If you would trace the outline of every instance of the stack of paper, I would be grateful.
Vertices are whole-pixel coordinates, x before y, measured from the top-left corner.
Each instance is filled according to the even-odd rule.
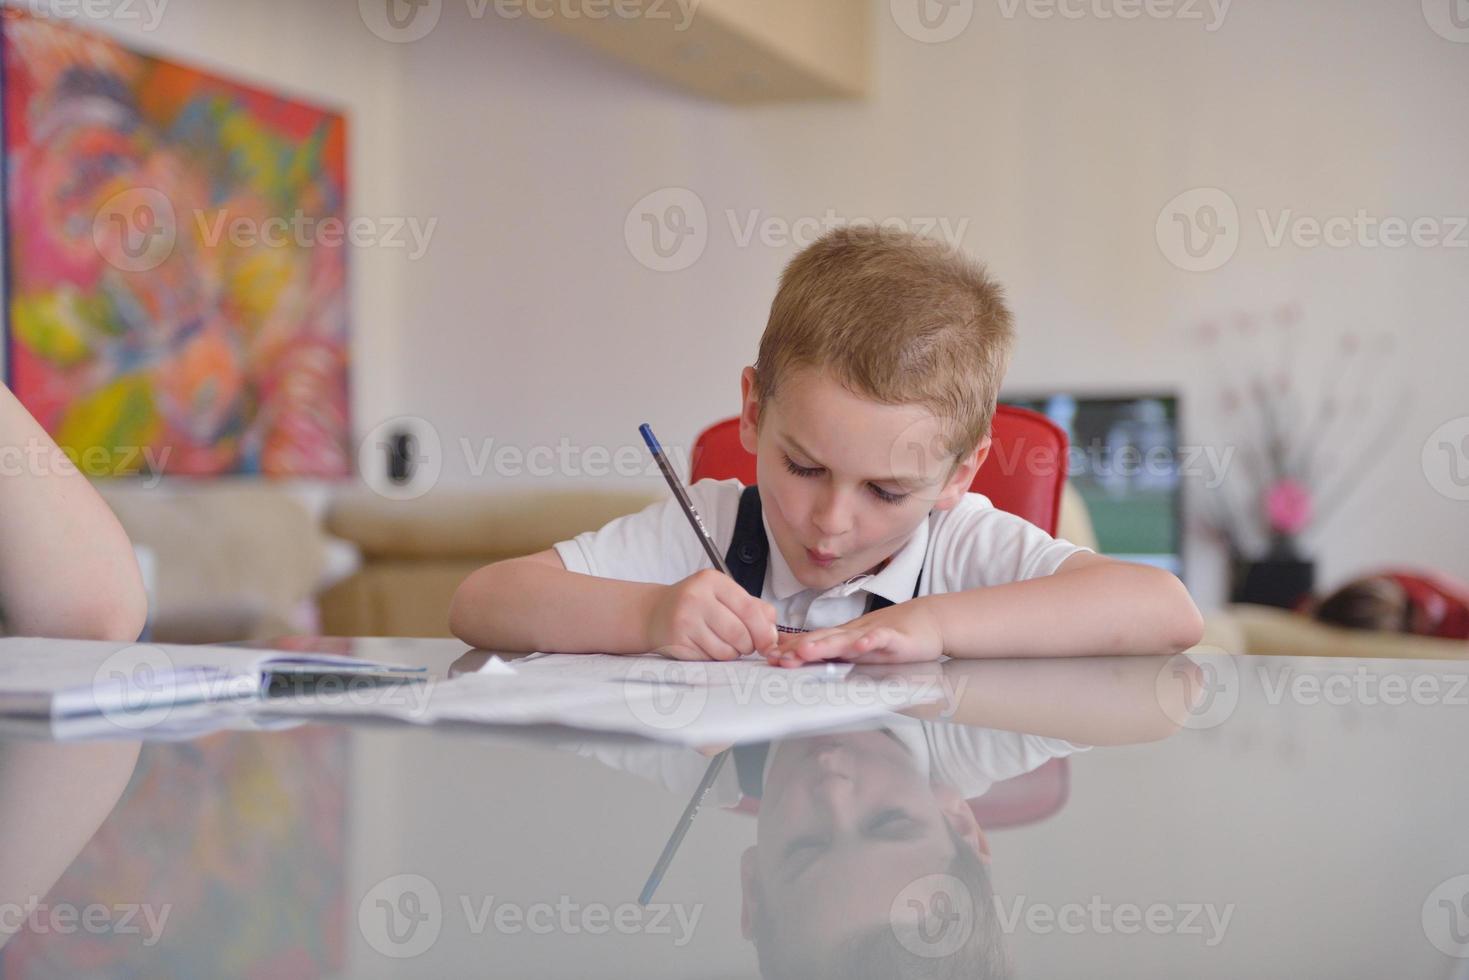
[[[555,724],[596,731],[622,733],[695,746],[741,744],[854,724],[940,698],[940,691],[897,686],[864,676],[850,677],[851,664],[790,669],[771,667],[758,658],[724,663],[682,663],[653,656],[539,655],[507,665],[494,658],[475,674],[396,689],[379,689],[364,697],[295,697],[267,701],[259,710],[268,713],[312,717],[375,716],[422,724],[449,722],[504,725]]]

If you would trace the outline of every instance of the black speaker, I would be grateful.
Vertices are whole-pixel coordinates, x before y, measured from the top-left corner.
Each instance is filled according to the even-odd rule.
[[[393,484],[402,485],[408,483],[413,477],[417,463],[418,451],[417,439],[412,433],[400,430],[391,434],[387,446],[387,466],[389,479]]]

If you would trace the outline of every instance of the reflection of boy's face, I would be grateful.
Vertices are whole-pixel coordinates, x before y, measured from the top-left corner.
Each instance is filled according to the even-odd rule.
[[[984,858],[989,852],[968,805],[951,788],[932,785],[918,769],[908,749],[887,731],[875,731],[803,739],[774,746],[759,815],[756,845],[742,855],[746,936],[758,902],[766,921],[821,948],[888,921],[893,898],[918,877],[946,867],[954,859],[955,835]]]
[[[951,509],[967,490],[989,444],[954,467],[954,456],[940,454],[944,433],[941,421],[920,405],[882,405],[856,395],[821,372],[803,368],[782,379],[779,396],[763,406],[753,396],[754,369],[746,368],[742,377],[741,443],[757,457],[757,477],[764,513],[783,558],[799,582],[807,588],[828,588],[859,574],[872,571],[897,551],[931,510]],[[835,557],[823,563],[820,553]]]

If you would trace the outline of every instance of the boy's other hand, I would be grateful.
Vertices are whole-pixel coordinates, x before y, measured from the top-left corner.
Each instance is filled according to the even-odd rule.
[[[799,634],[781,635],[775,656],[767,655],[767,661],[775,666],[796,667],[812,662],[838,659],[858,663],[890,664],[937,660],[943,653],[943,639],[937,622],[920,597],[869,613],[840,626]]]
[[[734,580],[714,569],[705,569],[663,589],[657,596],[648,619],[648,649],[667,657],[683,660],[731,660],[753,652],[773,654],[777,646],[776,611],[772,605],[751,595]]]

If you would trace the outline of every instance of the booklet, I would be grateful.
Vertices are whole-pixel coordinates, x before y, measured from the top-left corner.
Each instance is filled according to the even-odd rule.
[[[274,678],[382,675],[413,681],[425,678],[426,668],[374,662],[347,656],[238,647],[105,642],[17,637],[0,639],[0,715],[59,718],[98,714],[135,717],[176,705],[260,697]]]

